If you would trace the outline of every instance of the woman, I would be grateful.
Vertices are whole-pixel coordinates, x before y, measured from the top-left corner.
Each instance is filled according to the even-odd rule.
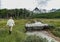
[[[11,34],[13,26],[15,25],[14,21],[12,17],[9,17],[11,18],[7,21],[7,25],[9,28],[9,34]]]

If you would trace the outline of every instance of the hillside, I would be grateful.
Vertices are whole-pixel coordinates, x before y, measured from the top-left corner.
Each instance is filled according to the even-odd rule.
[[[32,15],[33,18],[50,18],[48,19],[55,18],[60,18],[60,12],[50,12],[48,13],[43,13]]]

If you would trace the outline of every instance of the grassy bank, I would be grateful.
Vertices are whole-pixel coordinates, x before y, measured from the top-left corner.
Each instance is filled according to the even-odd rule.
[[[26,36],[24,32],[24,27],[25,21],[25,19],[23,23],[23,20],[15,20],[15,24],[16,24],[13,28],[12,34],[10,35],[9,36],[8,30],[9,30],[7,26],[6,25],[7,20],[3,20],[5,19],[1,20],[0,21],[0,42],[23,42],[23,40],[24,40]]]
[[[27,21],[31,21],[26,19],[15,20],[15,27],[14,25],[13,30],[11,35],[9,35],[8,30],[9,30],[7,26],[6,25],[7,20],[5,19],[1,19],[0,22],[0,42],[23,42],[27,35],[24,33],[25,29],[24,27],[25,23],[29,22]],[[51,28],[50,31],[56,36],[60,37],[60,27],[59,29],[60,25],[60,19],[38,19],[45,23],[47,23],[51,25],[53,25],[57,28]],[[33,20],[34,20],[34,19],[33,18]]]
[[[50,31],[56,36],[60,38],[60,19],[43,19],[42,21],[45,23],[47,23],[54,26],[56,28],[51,28]]]

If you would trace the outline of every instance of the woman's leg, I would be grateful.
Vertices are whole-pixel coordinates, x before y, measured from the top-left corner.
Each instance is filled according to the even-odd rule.
[[[9,34],[11,34],[12,30],[12,26],[10,26],[9,29]]]

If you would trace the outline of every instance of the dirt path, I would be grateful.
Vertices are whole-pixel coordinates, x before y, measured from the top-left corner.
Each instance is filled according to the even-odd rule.
[[[50,32],[42,30],[43,31],[36,31],[30,32],[26,32],[27,35],[31,35],[42,36],[40,37],[45,38],[50,42],[51,42],[52,39],[54,42],[59,42]]]

